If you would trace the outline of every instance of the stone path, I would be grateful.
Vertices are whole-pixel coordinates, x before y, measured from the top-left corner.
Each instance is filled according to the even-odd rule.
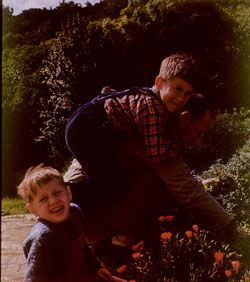
[[[1,216],[1,281],[10,282],[22,282],[25,274],[26,262],[22,249],[22,243],[29,233],[32,227],[35,223],[35,216],[31,214],[25,214],[27,215],[5,216]],[[114,281],[119,282],[129,282],[122,279],[113,276]]]
[[[26,263],[25,258],[23,254],[22,248],[22,244],[24,240],[30,231],[35,222],[35,217],[29,213],[25,215],[7,216],[1,216],[1,281],[6,281],[10,282],[23,281],[24,276],[25,272]]]

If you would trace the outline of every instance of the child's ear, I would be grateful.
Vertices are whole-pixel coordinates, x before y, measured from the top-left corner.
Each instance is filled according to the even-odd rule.
[[[161,76],[157,76],[155,79],[155,87],[157,92],[159,92],[161,88],[163,79],[162,78]]]
[[[69,186],[66,186],[67,192],[68,198],[69,196],[69,201],[72,201],[72,194],[71,190]]]
[[[26,206],[26,207],[30,212],[36,216],[38,216],[38,215],[35,209],[31,203],[27,203]]]

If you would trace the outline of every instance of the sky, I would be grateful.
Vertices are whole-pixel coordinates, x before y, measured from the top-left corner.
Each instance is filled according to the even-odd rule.
[[[33,8],[45,8],[50,9],[50,8],[54,9],[55,7],[59,6],[60,2],[62,2],[62,0],[2,0],[2,4],[5,6],[9,6],[9,7],[14,9],[13,15],[17,15],[21,13],[23,10],[27,10]],[[86,2],[91,2],[89,3],[94,4],[101,1],[99,0],[73,0],[73,2],[80,4],[84,7]],[[70,2],[70,0],[66,0],[66,2]]]

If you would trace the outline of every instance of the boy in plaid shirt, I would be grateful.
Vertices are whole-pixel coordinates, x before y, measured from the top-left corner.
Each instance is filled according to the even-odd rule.
[[[193,94],[197,83],[198,71],[194,61],[190,56],[176,54],[168,57],[162,61],[159,74],[155,80],[155,85],[153,89],[147,88],[135,87],[122,91],[113,91],[109,89],[104,89],[104,91],[90,102],[82,106],[73,113],[68,122],[66,128],[66,142],[69,149],[83,167],[88,176],[90,181],[94,186],[98,187],[98,178],[107,179],[110,183],[110,178],[114,178],[116,173],[120,174],[117,164],[113,162],[116,146],[125,134],[132,132],[143,136],[145,146],[149,157],[154,164],[160,163],[178,155],[178,144],[170,145],[166,138],[167,134],[166,130],[167,120],[172,113],[180,110],[188,101]],[[111,182],[120,182],[120,177]]]
[[[87,230],[86,237],[93,242],[98,242],[116,233],[120,240],[130,241],[142,232],[137,230],[142,219],[143,206],[142,193],[138,191],[151,193],[150,189],[158,193],[157,187],[161,187],[160,178],[164,183],[166,188],[179,202],[183,207],[199,213],[205,217],[218,222],[223,226],[227,226],[232,220],[231,216],[205,191],[201,183],[193,178],[181,158],[181,150],[185,144],[182,139],[169,140],[168,135],[168,120],[182,109],[194,93],[197,83],[198,71],[194,61],[190,56],[176,54],[165,58],[162,62],[159,74],[156,78],[153,89],[147,88],[135,87],[122,91],[114,91],[108,88],[92,100],[75,111],[70,118],[66,127],[66,142],[69,149],[81,165],[88,177],[89,185],[89,201],[90,205],[89,220],[90,226]],[[140,168],[142,173],[128,175],[124,165],[126,157],[121,158],[116,155],[126,149],[131,156],[136,155],[135,160],[141,159],[143,164]],[[138,208],[138,215],[133,215],[134,223],[129,222],[130,205],[138,195],[142,204],[142,208]],[[129,148],[121,145],[128,136],[133,136],[133,140],[143,140],[139,147],[134,146]],[[118,211],[121,206],[127,207],[127,211],[124,215]],[[168,194],[164,192],[163,196],[167,203]],[[150,166],[155,172],[149,171]]]

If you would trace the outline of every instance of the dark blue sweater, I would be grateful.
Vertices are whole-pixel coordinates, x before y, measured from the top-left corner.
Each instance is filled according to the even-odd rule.
[[[26,282],[37,281],[35,282],[42,281],[55,280],[65,276],[69,271],[71,260],[71,248],[62,235],[57,232],[53,227],[55,224],[47,222],[38,222],[33,227],[30,233],[23,243],[24,254],[27,260],[27,266],[24,281]],[[80,236],[83,230],[74,217],[71,214],[68,219],[60,224],[64,231],[68,233],[73,240]],[[95,273],[101,266],[99,262],[92,252],[88,245],[85,242],[85,246],[83,250],[86,260],[86,262],[93,271]],[[80,208],[74,204],[70,204],[70,208],[74,210],[81,220],[85,227],[84,216]]]

